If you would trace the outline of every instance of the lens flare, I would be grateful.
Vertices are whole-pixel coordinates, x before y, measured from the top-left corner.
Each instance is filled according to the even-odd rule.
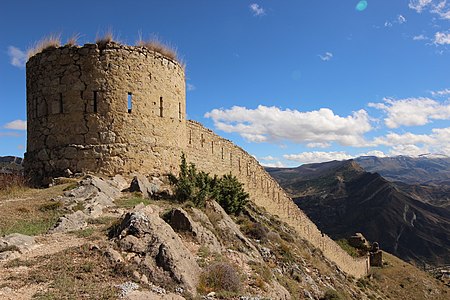
[[[364,11],[367,7],[368,6],[368,2],[364,0],[361,1],[360,0],[356,6],[356,10],[359,11]]]

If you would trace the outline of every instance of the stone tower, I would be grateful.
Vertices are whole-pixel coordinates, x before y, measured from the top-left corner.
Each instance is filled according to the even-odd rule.
[[[44,50],[29,59],[26,69],[27,89],[27,117],[28,127],[27,151],[25,155],[25,173],[37,183],[45,183],[49,178],[61,175],[68,169],[74,172],[90,172],[112,175],[114,174],[168,172],[177,168],[182,149],[186,146],[185,97],[185,77],[183,67],[177,62],[145,47],[123,45],[115,43],[108,43],[104,45],[88,44],[81,47],[66,46]]]

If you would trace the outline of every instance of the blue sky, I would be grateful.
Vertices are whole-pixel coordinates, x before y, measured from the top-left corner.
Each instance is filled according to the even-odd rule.
[[[96,35],[111,29],[122,42],[134,45],[140,31],[144,37],[155,37],[177,48],[179,55],[186,63],[188,117],[198,121],[241,146],[266,165],[292,166],[304,163],[349,158],[363,154],[388,155],[417,155],[425,153],[450,154],[450,1],[436,0],[368,0],[366,9],[357,10],[358,0],[248,1],[241,0],[165,1],[49,1],[3,0],[0,6],[0,88],[2,107],[0,118],[0,155],[22,155],[26,150],[25,72],[26,50],[42,37],[52,33],[61,33],[63,42],[74,33],[81,33],[80,44],[94,42]]]

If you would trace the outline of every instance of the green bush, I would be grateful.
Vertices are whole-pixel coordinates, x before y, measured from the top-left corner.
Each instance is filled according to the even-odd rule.
[[[248,200],[249,195],[244,191],[242,183],[239,182],[236,177],[230,174],[225,175],[220,178],[216,176],[212,177],[207,173],[197,170],[194,164],[188,164],[183,153],[181,157],[180,170],[178,177],[171,175],[169,177],[170,181],[175,187],[175,196],[178,201],[183,203],[190,200],[196,207],[204,207],[207,200],[214,199],[222,206],[227,213],[237,214],[241,212]]]

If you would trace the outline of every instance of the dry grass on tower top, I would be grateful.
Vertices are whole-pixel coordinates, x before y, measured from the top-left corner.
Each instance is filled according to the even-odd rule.
[[[57,48],[61,46],[61,34],[51,34],[34,43],[36,44],[29,49],[28,48],[27,55],[28,59],[29,59],[35,55],[47,49],[53,48]]]
[[[145,40],[140,40],[137,42],[137,46],[140,46],[159,53],[173,60],[177,60],[177,51],[172,48],[168,46],[157,40],[151,40],[143,41]]]

